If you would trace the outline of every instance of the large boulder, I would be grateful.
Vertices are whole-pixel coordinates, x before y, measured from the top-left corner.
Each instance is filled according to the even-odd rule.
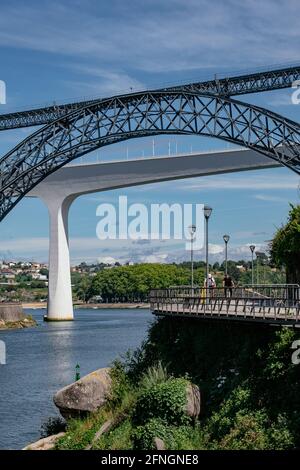
[[[94,412],[103,406],[106,402],[111,390],[111,379],[109,373],[109,368],[101,368],[83,377],[79,380],[63,388],[56,393],[53,398],[55,405],[58,407],[61,414],[65,419],[76,418],[85,416],[87,413]]]
[[[186,394],[187,400],[186,411],[187,415],[193,418],[197,418],[199,416],[201,407],[201,397],[199,388],[196,384],[189,383],[186,388]]]

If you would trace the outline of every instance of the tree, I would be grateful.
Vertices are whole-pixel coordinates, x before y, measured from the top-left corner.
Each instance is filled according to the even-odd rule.
[[[290,208],[287,224],[278,229],[270,245],[270,250],[272,262],[273,262],[280,267],[285,266],[286,270],[287,283],[300,283],[300,205],[294,206],[290,204]]]
[[[75,291],[79,299],[85,301],[83,302],[87,302],[90,297],[91,297],[90,290],[91,285],[91,281],[89,277],[85,275],[85,276],[82,277],[80,281],[76,286]]]

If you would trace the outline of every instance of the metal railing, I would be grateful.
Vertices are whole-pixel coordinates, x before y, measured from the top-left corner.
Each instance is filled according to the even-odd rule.
[[[150,308],[153,313],[159,315],[167,315],[171,314],[197,316],[232,317],[239,319],[263,321],[273,321],[285,323],[295,323],[299,321],[300,307],[300,289],[298,284],[275,284],[273,285],[248,285],[233,287],[211,288],[183,286],[173,287],[166,289],[155,289],[150,291]]]

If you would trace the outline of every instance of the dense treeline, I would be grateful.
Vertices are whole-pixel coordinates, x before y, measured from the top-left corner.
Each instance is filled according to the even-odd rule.
[[[85,275],[80,278],[75,284],[75,292],[78,298],[86,302],[96,296],[100,296],[104,302],[142,302],[148,300],[149,291],[154,288],[165,288],[178,285],[190,285],[191,281],[191,270],[190,263],[186,262],[181,264],[143,264],[107,267],[99,271],[92,277]],[[251,283],[251,271],[246,261],[244,266],[241,262],[228,261],[228,272],[232,277],[235,284],[247,284]],[[273,272],[269,266],[259,266],[259,277],[261,283],[274,283],[283,282],[282,276],[282,272]],[[194,264],[194,281],[195,285],[203,285],[205,274],[205,265],[202,261]],[[220,266],[217,262],[210,270],[214,275],[218,286],[222,286],[222,282],[224,274],[224,264]],[[237,268],[239,262],[244,269],[242,271]],[[255,278],[257,274],[257,268],[255,265]]]
[[[287,223],[277,230],[274,238],[271,243],[271,256],[274,263],[278,266],[284,266],[286,269],[288,283],[300,283],[300,205],[296,206],[291,205],[291,209],[290,209]]]
[[[141,264],[129,266],[120,266],[102,270],[92,279],[88,292],[89,298],[95,295],[101,295],[104,300],[110,302],[122,302],[145,301],[147,300],[150,289],[157,288],[166,288],[173,285],[186,285],[190,283],[190,270],[187,268],[164,264]],[[203,269],[195,269],[195,281],[203,284],[204,276]]]

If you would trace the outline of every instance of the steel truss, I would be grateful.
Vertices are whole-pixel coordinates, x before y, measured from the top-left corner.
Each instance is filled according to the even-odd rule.
[[[127,139],[162,134],[190,134],[214,137],[253,149],[277,161],[300,174],[300,125],[265,109],[225,97],[188,92],[177,92],[147,92],[111,98],[72,112],[67,116],[42,128],[24,140],[0,160],[0,221],[4,218],[23,196],[47,176],[70,161],[103,146]]]
[[[300,66],[293,66],[274,70],[270,70],[244,75],[222,78],[201,82],[196,82],[162,89],[157,91],[180,91],[204,93],[217,94],[223,96],[230,96],[241,95],[291,87],[293,82],[300,79]],[[64,117],[72,111],[99,103],[99,99],[95,100],[84,101],[46,107],[0,115],[0,131],[17,128],[45,125]]]

